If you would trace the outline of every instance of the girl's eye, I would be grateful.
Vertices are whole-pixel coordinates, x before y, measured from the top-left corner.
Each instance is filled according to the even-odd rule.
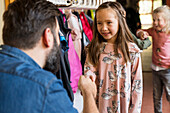
[[[99,22],[96,23],[99,25],[101,25],[101,23]]]
[[[113,22],[108,22],[106,23],[111,24]]]

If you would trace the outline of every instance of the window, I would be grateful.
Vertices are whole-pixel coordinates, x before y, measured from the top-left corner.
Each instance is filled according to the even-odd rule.
[[[140,18],[142,26],[142,29],[148,28],[152,26],[152,11],[156,8],[160,6],[162,6],[162,0],[140,0],[139,3],[139,10]]]

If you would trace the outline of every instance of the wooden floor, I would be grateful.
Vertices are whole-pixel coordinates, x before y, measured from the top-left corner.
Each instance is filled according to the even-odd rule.
[[[152,77],[152,73],[150,72],[143,72],[143,82],[144,80],[143,86],[144,84],[143,100],[142,109],[142,113],[154,113],[153,97],[153,90]],[[163,100],[163,113],[170,113],[170,104],[166,99],[165,93],[164,91],[162,102]]]

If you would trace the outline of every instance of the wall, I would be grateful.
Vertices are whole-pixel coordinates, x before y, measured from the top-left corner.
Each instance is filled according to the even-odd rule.
[[[167,0],[166,3],[169,7],[170,5],[170,0]]]
[[[0,44],[4,43],[2,41],[2,32],[3,24],[2,17],[3,13],[5,10],[5,2],[4,1],[6,0],[0,0]]]

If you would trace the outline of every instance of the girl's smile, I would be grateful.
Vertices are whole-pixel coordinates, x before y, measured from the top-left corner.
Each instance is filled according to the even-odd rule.
[[[112,8],[104,8],[106,9],[101,9],[97,12],[96,16],[97,22],[97,29],[100,34],[106,41],[110,43],[114,43],[117,37],[117,34],[119,27],[118,28],[119,25],[116,13]]]

